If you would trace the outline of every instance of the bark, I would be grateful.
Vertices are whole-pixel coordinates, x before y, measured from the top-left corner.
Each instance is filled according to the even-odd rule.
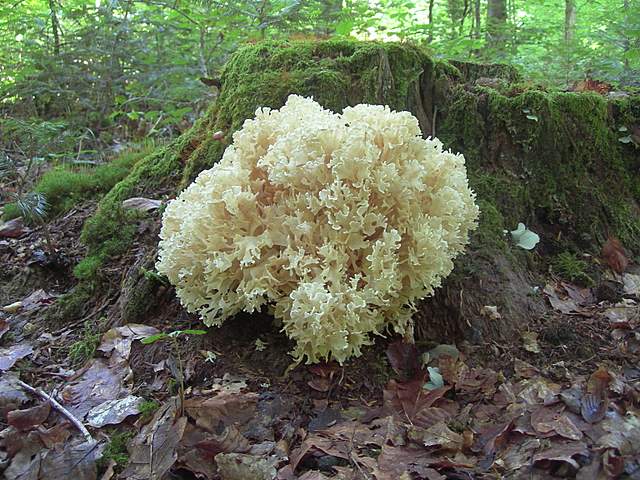
[[[480,0],[474,0],[474,15],[475,19],[474,28],[474,38],[475,38],[479,39],[481,35],[481,9]]]
[[[50,11],[51,23],[52,32],[54,40],[54,54],[57,58],[60,54],[60,26],[56,8],[55,0],[49,0],[49,7]]]
[[[506,44],[506,30],[507,8],[506,0],[488,0],[486,38],[487,44],[492,48],[499,52],[503,52]]]
[[[430,44],[433,40],[433,18],[434,0],[429,0],[428,20],[429,22],[429,32],[428,41]]]
[[[576,18],[576,7],[575,0],[565,0],[565,16],[564,33],[564,37],[565,43],[567,47],[571,47],[574,39],[575,34]]]

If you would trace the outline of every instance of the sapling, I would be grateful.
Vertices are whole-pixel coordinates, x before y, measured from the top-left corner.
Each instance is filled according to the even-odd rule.
[[[184,373],[184,369],[178,339],[182,337],[194,335],[203,335],[207,332],[203,330],[186,329],[188,330],[176,330],[168,333],[164,332],[152,335],[141,340],[141,344],[149,345],[161,341],[169,341],[177,363],[178,374],[174,373],[175,379],[178,385],[179,401],[180,405],[178,410],[181,417],[184,412],[184,398],[185,394]]]

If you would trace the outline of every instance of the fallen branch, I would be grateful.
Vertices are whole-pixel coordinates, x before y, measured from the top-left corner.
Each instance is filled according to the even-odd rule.
[[[43,391],[33,387],[20,380],[17,380],[18,385],[33,394],[36,395],[49,402],[53,408],[57,410],[64,416],[80,431],[87,442],[94,443],[95,441],[90,433],[83,424],[58,402],[52,397]]]

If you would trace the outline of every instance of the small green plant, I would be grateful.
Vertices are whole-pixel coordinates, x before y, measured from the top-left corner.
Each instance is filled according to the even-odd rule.
[[[73,366],[74,365],[78,365],[83,363],[94,356],[96,350],[100,343],[100,333],[96,333],[96,326],[90,322],[85,322],[82,338],[72,344],[69,349],[69,358]]]
[[[98,462],[98,468],[101,470],[105,470],[112,459],[119,468],[123,468],[128,463],[129,457],[127,446],[128,442],[134,437],[134,432],[130,430],[123,431],[112,431],[109,438],[109,442],[103,451],[102,456]]]
[[[175,356],[177,365],[177,371],[175,374],[175,381],[178,386],[178,392],[180,404],[179,412],[182,417],[183,411],[185,389],[184,380],[184,368],[181,356],[180,345],[178,339],[181,337],[196,335],[205,335],[207,332],[203,330],[188,329],[186,330],[176,330],[168,333],[162,332],[145,338],[141,340],[141,343],[147,345],[162,341],[170,341],[172,351]]]
[[[553,271],[566,280],[586,286],[592,286],[595,282],[586,272],[588,269],[588,264],[583,260],[579,259],[576,255],[569,252],[562,252],[555,257],[552,263]]]
[[[145,400],[140,404],[138,408],[141,415],[141,419],[144,421],[148,421],[154,414],[159,407],[160,406],[158,402],[154,400]]]

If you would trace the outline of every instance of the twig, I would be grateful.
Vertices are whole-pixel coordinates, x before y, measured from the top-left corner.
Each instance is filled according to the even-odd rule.
[[[33,394],[37,395],[50,403],[52,407],[60,412],[64,416],[80,431],[87,442],[94,443],[95,441],[84,425],[65,408],[52,397],[41,390],[33,387],[20,380],[17,380],[18,385]]]

